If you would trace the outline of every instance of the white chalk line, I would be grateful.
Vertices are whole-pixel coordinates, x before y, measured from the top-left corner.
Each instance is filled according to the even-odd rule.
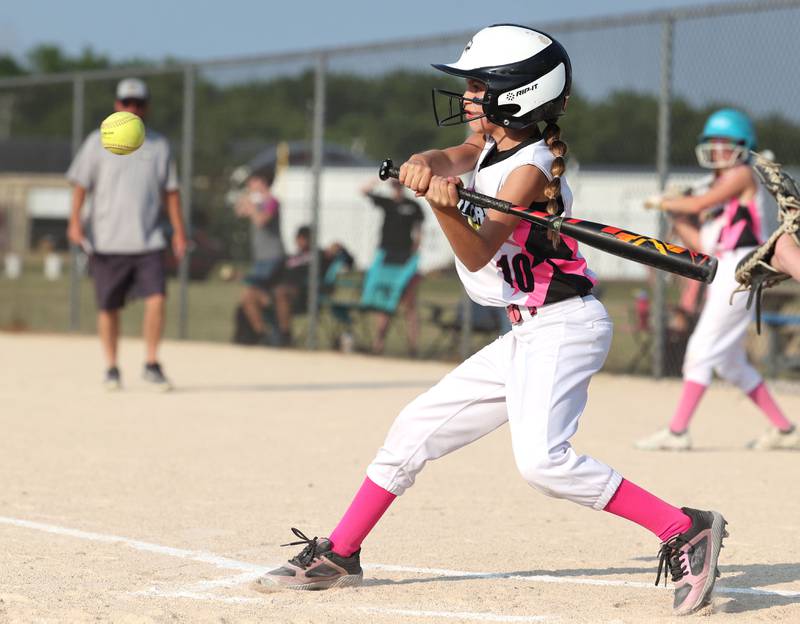
[[[567,584],[633,588],[663,591],[671,591],[673,587],[657,586],[649,582],[568,577],[551,575],[526,575],[492,572],[483,572],[378,564],[362,564],[362,569],[371,570],[426,575],[447,578],[468,578],[478,580],[511,580],[538,583]],[[217,587],[230,588],[254,581],[262,573],[250,573],[207,581],[201,581],[184,589],[193,592],[208,591]],[[767,590],[755,588],[736,588],[717,585],[714,592],[718,594],[742,594],[787,597],[800,597],[800,591],[784,590]],[[274,564],[263,569],[272,569],[280,564]]]
[[[114,535],[83,531],[60,526],[1,516],[0,523],[25,528],[92,541],[110,543],[119,543],[140,551],[148,552],[206,563],[225,569],[238,569],[252,572],[257,570],[264,571],[265,567],[224,557],[211,553],[170,547]]]
[[[226,604],[249,604],[263,602],[258,597],[222,596],[207,593],[213,589],[234,587],[251,582],[275,566],[264,566],[236,560],[206,552],[170,547],[114,535],[83,531],[60,526],[14,518],[0,516],[0,523],[49,533],[98,542],[123,544],[136,550],[164,555],[210,564],[218,568],[246,570],[243,574],[217,579],[200,581],[186,588],[174,590],[166,590],[156,587],[129,593],[133,595],[147,595],[163,598],[180,598],[201,601],[220,602]],[[366,612],[415,617],[443,618],[495,622],[537,622],[546,620],[545,616],[515,616],[493,613],[460,613],[444,611],[425,611],[371,606],[333,605],[324,606],[353,609]]]
[[[123,544],[136,550],[165,555],[209,564],[222,569],[242,570],[243,574],[195,583],[184,590],[173,591],[172,594],[192,594],[182,597],[193,597],[219,587],[230,588],[249,582],[273,567],[233,559],[207,552],[176,548],[113,535],[85,531],[49,524],[8,517],[0,516],[0,524],[4,524],[92,541]],[[530,582],[660,589],[649,583],[632,581],[543,575],[525,575],[490,572],[482,572],[382,564],[364,564],[364,569],[409,574],[424,574],[442,577],[464,577],[478,579],[506,579]],[[748,587],[736,588],[717,585],[715,592],[719,594],[741,594],[788,597],[800,597],[800,591],[782,590],[767,590]],[[152,587],[147,593],[162,591]],[[202,599],[215,599],[204,595]]]
[[[365,606],[356,608],[357,610],[369,613],[376,613],[414,617],[420,617],[443,618],[469,620],[495,622],[540,622],[552,619],[547,616],[518,616],[476,612],[460,612],[438,611],[414,610]]]
[[[508,615],[489,612],[462,612],[418,610],[361,605],[357,606],[326,603],[313,606],[324,609],[329,608],[333,609],[342,608],[375,614],[451,619],[472,620],[486,622],[540,622],[552,619],[547,616],[522,616]],[[202,601],[210,601],[228,604],[249,604],[263,602],[260,598],[238,597],[226,597],[184,589],[173,591],[166,591],[155,588],[130,593],[132,595],[149,595],[161,598],[181,598]],[[230,587],[246,582],[252,582],[256,577],[253,573],[220,579],[224,583],[217,583],[215,587],[223,586]],[[208,588],[212,587],[210,582],[200,582],[191,587],[203,585]]]

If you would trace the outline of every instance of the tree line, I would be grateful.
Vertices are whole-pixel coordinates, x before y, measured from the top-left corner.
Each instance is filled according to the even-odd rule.
[[[367,76],[332,71],[327,77],[326,139],[348,146],[378,160],[388,153],[399,158],[423,147],[450,144],[463,136],[463,128],[439,129],[433,124],[429,89],[434,83],[459,90],[459,85],[440,75],[402,70]],[[196,81],[198,165],[209,173],[224,168],[227,155],[247,156],[247,147],[283,140],[300,140],[310,138],[313,79],[312,70],[281,76],[265,68],[264,77],[235,82],[226,80],[222,71],[212,74],[201,72]],[[650,167],[655,163],[658,107],[657,95],[626,90],[613,92],[600,101],[582,96],[579,83],[569,102],[569,113],[560,122],[571,153],[586,165],[626,165]],[[3,91],[3,95],[12,98],[10,127],[12,136],[65,137],[71,136],[71,85],[51,85]],[[22,61],[10,55],[0,55],[0,77],[119,67],[155,66],[155,62],[136,58],[117,63],[89,48],[73,56],[52,45],[39,45],[27,53]],[[715,102],[698,108],[677,97],[672,106],[670,164],[677,166],[695,166],[693,147],[707,115],[721,106],[736,106],[736,102]],[[148,77],[152,95],[151,123],[175,140],[181,139],[182,93],[180,73]],[[755,119],[760,145],[772,149],[780,161],[792,164],[800,161],[800,126],[777,114]],[[109,111],[115,80],[86,82],[86,128],[94,127]]]
[[[269,143],[311,139],[314,76],[312,69],[282,75],[272,66],[247,66],[247,78],[235,78],[233,70],[200,71],[195,80],[195,138],[196,208],[209,214],[216,227],[236,229],[230,216],[213,216],[226,211],[212,210],[222,202],[231,170],[251,158]],[[326,141],[335,142],[376,161],[390,155],[397,161],[420,149],[454,144],[464,137],[464,127],[437,128],[431,110],[430,89],[433,85],[460,91],[460,83],[448,77],[423,71],[391,70],[381,74],[361,74],[331,71],[326,77]],[[617,90],[600,101],[583,96],[578,83],[569,101],[568,114],[559,121],[571,155],[584,166],[617,166],[655,168],[658,104],[657,94]],[[70,140],[72,121],[72,85],[65,84],[0,90],[0,113],[11,117],[4,125],[12,138],[28,137]],[[141,58],[117,62],[88,48],[73,56],[52,45],[33,47],[23,60],[0,54],[0,77],[117,67],[152,66],[156,63]],[[723,105],[737,106],[735,102],[715,102],[696,107],[678,96],[672,103],[670,166],[695,167],[694,147],[707,115]],[[177,147],[182,133],[182,74],[152,75],[146,78],[151,92],[151,108],[148,124],[168,136]],[[778,160],[786,164],[800,164],[800,126],[778,114],[754,119],[761,147],[773,150]],[[116,80],[86,81],[84,126],[89,133],[111,110]]]

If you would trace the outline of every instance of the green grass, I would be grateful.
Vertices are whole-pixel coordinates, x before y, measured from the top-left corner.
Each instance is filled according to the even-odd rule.
[[[69,276],[53,282],[44,279],[39,262],[27,260],[25,276],[18,281],[0,277],[0,331],[69,332]],[[232,336],[234,312],[242,287],[238,281],[223,281],[214,275],[206,281],[190,283],[188,289],[188,337],[192,340],[229,342]],[[427,275],[421,282],[419,294],[419,311],[421,319],[420,353],[434,358],[455,361],[460,359],[459,349],[444,349],[448,341],[442,341],[440,331],[430,320],[430,304],[440,305],[453,314],[464,293],[454,271]],[[632,327],[632,308],[636,291],[647,286],[637,282],[603,282],[601,297],[615,323],[615,334],[605,370],[624,373],[638,346]],[[91,334],[95,332],[95,315],[93,283],[85,277],[81,282],[80,333]],[[179,338],[179,283],[171,278],[168,287],[166,338]],[[400,313],[391,326],[386,347],[386,355],[403,357],[407,355],[405,324]],[[342,329],[323,308],[318,335],[320,348],[332,348]],[[122,315],[122,333],[128,336],[141,334],[142,303],[137,301],[126,307]],[[347,276],[335,295],[337,300],[358,300],[358,276]],[[365,314],[357,326],[357,335],[363,349],[368,345],[373,319]],[[297,344],[304,346],[308,324],[306,315],[295,318],[294,332]],[[751,354],[758,359],[763,354],[765,342],[764,336],[751,340]],[[473,338],[471,349],[475,352],[492,337],[477,333]],[[649,373],[651,362],[649,357],[643,360],[636,373]],[[439,341],[443,347],[429,355],[429,346]],[[677,294],[673,288],[667,293],[670,300],[675,301]]]

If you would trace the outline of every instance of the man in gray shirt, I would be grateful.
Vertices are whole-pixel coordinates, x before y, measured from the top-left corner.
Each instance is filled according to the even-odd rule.
[[[123,156],[110,153],[102,147],[99,130],[92,132],[84,142],[67,172],[67,177],[73,186],[72,206],[67,237],[90,254],[90,269],[95,285],[98,313],[98,329],[107,365],[104,385],[109,389],[121,388],[121,379],[117,363],[117,355],[120,323],[119,312],[128,299],[139,296],[145,299],[143,331],[146,348],[144,379],[162,391],[172,388],[158,363],[157,354],[164,323],[166,287],[164,251],[167,243],[162,226],[162,212],[165,208],[172,227],[172,250],[179,260],[184,254],[187,246],[176,169],[167,138],[147,128],[144,144],[137,151]],[[129,78],[117,84],[115,110],[132,112],[144,119],[148,109],[149,90],[141,80]]]

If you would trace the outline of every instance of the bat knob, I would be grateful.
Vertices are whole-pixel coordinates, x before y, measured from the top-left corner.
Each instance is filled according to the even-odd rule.
[[[712,256],[710,260],[708,277],[704,281],[709,284],[713,282],[717,271],[718,263],[718,259]]]
[[[397,176],[392,176],[393,162],[391,159],[385,159],[381,164],[378,175],[380,179],[384,181],[391,177],[395,177]]]

